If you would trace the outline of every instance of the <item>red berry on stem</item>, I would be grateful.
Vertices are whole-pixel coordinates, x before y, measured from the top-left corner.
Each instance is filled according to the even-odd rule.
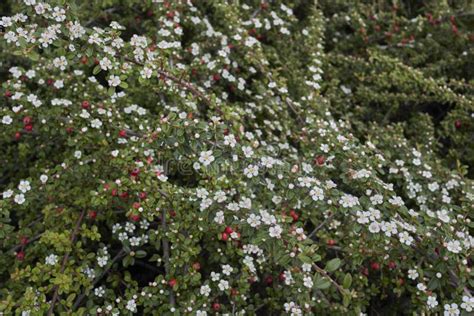
[[[22,236],[20,239],[20,244],[24,246],[29,242],[28,238],[26,236]]]
[[[90,210],[88,213],[88,217],[93,220],[97,217],[97,212],[93,210]]]
[[[462,124],[461,119],[460,121],[459,119],[455,121],[454,125],[456,129],[460,129],[462,126]]]
[[[394,270],[397,266],[397,265],[394,261],[390,261],[388,264],[388,268],[391,270]]]
[[[136,214],[132,214],[130,217],[130,219],[134,222],[138,222],[140,219],[140,215]]]
[[[120,130],[119,132],[119,136],[123,138],[127,137],[127,132],[124,130]]]
[[[233,229],[229,226],[227,226],[224,231],[224,232],[228,234],[232,234],[233,233]]]
[[[327,240],[327,245],[330,246],[334,246],[336,243],[336,241],[332,239],[328,239],[330,240]]]
[[[23,251],[19,251],[16,255],[16,259],[20,261],[23,261],[25,257],[25,253]]]
[[[221,307],[222,306],[218,303],[216,302],[212,304],[212,307],[214,311],[219,311]]]
[[[81,105],[83,109],[88,109],[90,106],[90,102],[86,100],[84,100]]]
[[[226,233],[225,232],[221,233],[221,240],[226,241],[228,241],[229,237],[230,236]]]
[[[372,270],[376,271],[380,269],[380,264],[376,262],[372,262],[371,265],[370,264]]]
[[[172,287],[176,286],[177,282],[177,280],[175,279],[171,279],[168,283],[170,287]]]

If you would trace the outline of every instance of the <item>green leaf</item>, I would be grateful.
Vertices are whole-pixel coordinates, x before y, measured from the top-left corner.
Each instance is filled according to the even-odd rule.
[[[101,70],[101,69],[100,65],[96,65],[93,70],[93,75],[97,75]]]
[[[332,283],[328,280],[324,278],[322,278],[318,276],[315,281],[314,283],[314,287],[318,289],[328,289],[331,284]]]
[[[147,253],[146,252],[142,250],[138,250],[135,255],[136,258],[142,258],[146,257]]]
[[[326,264],[325,270],[328,272],[332,272],[338,269],[341,264],[341,260],[339,258],[335,258],[331,260]]]
[[[352,278],[351,274],[347,273],[344,278],[343,283],[343,288],[347,289],[351,286],[352,282]]]

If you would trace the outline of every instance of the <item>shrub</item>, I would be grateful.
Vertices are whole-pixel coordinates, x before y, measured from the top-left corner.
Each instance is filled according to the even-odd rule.
[[[382,121],[370,107],[392,81],[400,89],[430,89],[433,99],[457,102],[467,116],[470,104],[460,93],[445,91],[396,58],[374,51],[368,62],[353,62],[363,72],[372,69],[370,78],[360,84],[360,98],[347,98],[362,109],[349,107],[350,115],[343,115],[344,97],[337,92],[341,78],[349,57],[323,49],[325,28],[330,32],[337,22],[326,22],[322,11],[309,1],[236,2],[206,1],[27,1],[6,3],[10,13],[2,18],[2,99],[0,139],[3,163],[0,208],[1,216],[0,311],[6,314],[143,315],[343,314],[384,313],[469,313],[473,310],[471,258],[474,239],[470,234],[474,195],[473,184],[461,162],[454,169],[438,150],[438,128],[430,115],[413,109],[406,121],[399,121],[386,109]],[[376,101],[389,108],[391,98]],[[470,147],[464,135],[457,144]],[[328,81],[321,80],[327,67]],[[415,120],[416,129],[406,126]]]

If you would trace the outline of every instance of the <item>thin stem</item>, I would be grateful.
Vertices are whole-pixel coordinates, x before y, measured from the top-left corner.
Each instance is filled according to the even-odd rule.
[[[97,277],[92,284],[92,288],[100,282],[103,278],[110,270],[115,262],[121,258],[126,254],[124,249],[121,249],[119,253],[113,258],[108,267],[108,268],[103,271],[100,276]],[[78,308],[86,295],[85,293],[82,293],[76,300],[72,308],[72,310],[74,310]]]
[[[77,237],[78,232],[83,219],[85,214],[85,208],[81,213],[77,221],[74,229],[70,239],[72,245],[73,245]],[[57,284],[54,288],[54,292],[50,308],[47,314],[49,316],[53,315],[54,309],[54,308],[59,297],[58,293],[59,287]],[[67,252],[63,258],[63,260],[61,266],[60,273],[64,273],[68,259],[69,259],[70,252]]]

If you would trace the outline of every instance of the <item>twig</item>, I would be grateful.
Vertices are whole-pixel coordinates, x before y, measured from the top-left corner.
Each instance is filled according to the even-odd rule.
[[[163,207],[162,213],[162,217],[161,222],[163,233],[163,237],[162,241],[163,245],[163,254],[166,277],[170,275],[170,261],[169,263],[170,255],[170,250],[168,238],[166,236],[167,231],[168,231],[166,219],[166,211]],[[169,300],[171,305],[173,306],[175,305],[175,301],[174,294],[172,290],[170,290]],[[159,192],[163,194],[161,191]]]
[[[72,245],[75,241],[76,240],[79,229],[85,214],[85,208],[81,213],[77,221],[74,229],[70,239]],[[54,288],[54,292],[50,308],[47,314],[49,316],[53,315],[54,309],[55,306],[58,299],[58,293],[59,287],[57,284]],[[70,252],[71,251],[67,252],[63,258],[62,264],[61,266],[60,273],[63,273],[65,270],[68,259],[69,259]]]
[[[328,278],[331,283],[335,286],[342,295],[346,294],[346,290],[330,277],[328,273],[322,268],[317,265],[318,264],[313,263],[314,268],[315,266],[316,271],[323,275],[324,277]]]
[[[103,277],[107,274],[112,267],[115,262],[125,255],[125,253],[124,249],[120,249],[122,250],[114,257],[110,263],[108,268],[103,271],[100,276],[97,277],[92,284],[92,288],[96,286],[95,285],[101,281]],[[78,308],[86,295],[85,293],[82,293],[76,300],[72,308],[72,310],[74,310]]]
[[[313,237],[326,223],[334,217],[334,213],[328,217],[319,225],[311,232],[308,236],[309,239]]]

